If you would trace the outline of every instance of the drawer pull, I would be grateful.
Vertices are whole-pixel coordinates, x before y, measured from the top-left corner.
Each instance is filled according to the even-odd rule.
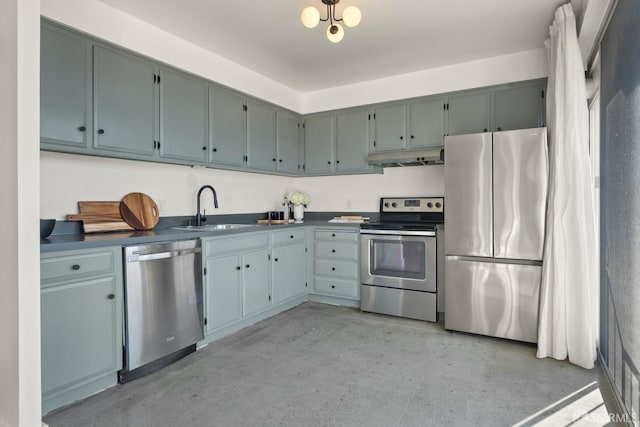
[[[294,235],[290,235],[290,238],[293,239],[294,237]]]
[[[111,300],[115,299],[115,294],[111,293],[112,294],[108,294],[107,297],[107,298]]]
[[[335,289],[335,285],[331,285],[331,288],[334,289]]]
[[[274,261],[277,262],[278,260],[278,258],[274,258]]]
[[[80,270],[80,266],[79,264],[75,264],[71,266],[71,269],[76,271],[79,270]]]
[[[335,233],[332,233],[332,237],[336,237]]]
[[[246,264],[245,266],[246,268],[250,268],[250,264]]]
[[[334,267],[333,266],[331,270],[334,271],[337,269]]]
[[[237,265],[236,270],[241,270],[241,268],[242,267],[238,266]]]
[[[332,249],[332,253],[335,253],[337,251],[334,249]]]

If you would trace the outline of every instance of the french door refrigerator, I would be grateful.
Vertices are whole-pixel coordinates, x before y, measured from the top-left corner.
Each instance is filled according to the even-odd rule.
[[[501,132],[451,136],[445,137],[445,222],[447,229],[445,237],[445,328],[449,329],[537,343],[538,314],[548,176],[548,169],[546,127]]]

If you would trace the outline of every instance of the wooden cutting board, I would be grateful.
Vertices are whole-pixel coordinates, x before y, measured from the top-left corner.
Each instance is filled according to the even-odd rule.
[[[119,206],[120,212],[126,223],[138,230],[149,230],[157,225],[159,218],[159,211],[158,207],[151,197],[143,193],[136,192],[127,194],[121,201]]]
[[[120,202],[116,201],[79,201],[78,206],[79,214],[71,214],[66,216],[68,221],[82,221],[83,225],[83,232],[88,233],[114,231],[126,231],[133,230],[133,227],[126,223],[120,213]]]

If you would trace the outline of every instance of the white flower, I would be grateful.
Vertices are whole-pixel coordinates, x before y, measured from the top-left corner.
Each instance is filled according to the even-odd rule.
[[[292,191],[285,195],[285,200],[294,205],[302,205],[307,206],[310,202],[310,198],[308,194],[304,192],[298,191]]]

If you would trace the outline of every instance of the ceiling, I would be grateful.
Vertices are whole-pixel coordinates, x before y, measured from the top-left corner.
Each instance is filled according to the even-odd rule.
[[[316,6],[325,17],[321,0],[179,0],[100,0],[107,4],[296,90],[306,92],[437,67],[543,47],[554,12],[565,0],[342,0],[336,7],[338,17],[347,5],[357,5],[362,13],[362,21],[357,28],[346,28],[343,41],[335,45],[327,40],[325,22],[313,29],[306,29],[300,22],[300,12],[308,5]]]

